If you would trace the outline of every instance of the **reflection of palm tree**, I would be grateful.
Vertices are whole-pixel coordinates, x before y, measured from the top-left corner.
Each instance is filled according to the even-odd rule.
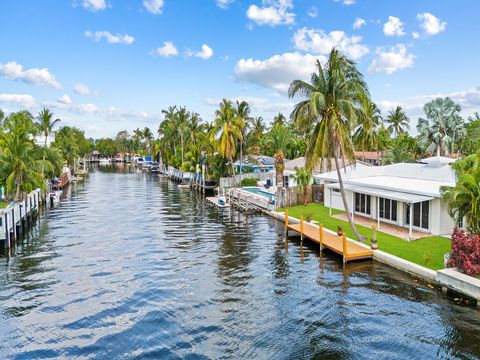
[[[353,127],[359,119],[365,116],[363,103],[369,98],[368,89],[361,73],[357,70],[355,63],[343,56],[337,50],[332,49],[328,61],[324,67],[317,61],[316,72],[312,74],[310,83],[300,80],[293,81],[289,89],[289,96],[302,95],[307,98],[297,103],[292,113],[292,117],[298,126],[302,126],[305,121],[314,121],[315,126],[310,135],[309,142],[306,154],[307,165],[311,168],[321,160],[322,165],[326,159],[327,166],[331,167],[330,158],[334,158],[341,193],[345,211],[350,225],[357,238],[361,240],[365,239],[358,232],[352,220],[345,192],[340,166],[339,159],[342,159],[344,164],[348,161],[355,162],[354,146],[350,135]]]
[[[406,132],[410,128],[409,124],[409,120],[402,108],[398,105],[395,109],[390,111],[386,119],[386,123],[389,124],[387,128],[390,134],[394,134],[395,137],[397,137],[401,134]]]

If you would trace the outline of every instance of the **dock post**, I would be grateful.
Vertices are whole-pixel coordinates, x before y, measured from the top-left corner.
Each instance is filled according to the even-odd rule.
[[[303,236],[304,228],[303,215],[301,215],[300,218],[300,234],[301,242],[303,242]]]
[[[323,250],[323,237],[324,235],[323,224],[320,224],[319,229],[319,234],[320,250],[320,256]]]
[[[345,233],[343,235],[343,264],[344,268],[347,262],[347,237]]]
[[[285,236],[288,237],[288,209],[286,209],[285,212]]]

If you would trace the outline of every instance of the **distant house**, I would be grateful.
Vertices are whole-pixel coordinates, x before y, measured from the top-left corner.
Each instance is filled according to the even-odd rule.
[[[301,168],[305,167],[305,157],[298,157],[298,158],[286,161],[285,163],[284,178],[284,187],[292,187],[296,186],[296,182],[294,178],[295,168]],[[336,170],[334,159],[324,159],[323,162],[318,162],[312,170],[313,179],[313,183],[318,184],[322,184],[323,180],[320,176],[323,172],[327,172],[332,170]],[[358,167],[363,167],[368,165],[361,162],[357,162],[356,165]],[[339,158],[339,164],[342,169],[345,166],[343,161]]]
[[[244,157],[242,164],[242,173],[265,173],[275,171],[275,162],[273,158],[268,156],[258,155]],[[233,165],[236,173],[240,173],[240,162],[236,161]]]
[[[355,151],[355,156],[357,160],[362,161],[371,165],[373,165],[377,166],[382,164],[384,156],[384,152],[370,151]]]
[[[360,167],[353,168],[349,166],[343,174],[344,188],[346,193],[348,205],[352,215],[370,218],[380,226],[384,222],[409,229],[409,238],[412,239],[412,230],[438,235],[450,234],[455,224],[454,220],[450,217],[447,211],[447,206],[440,198],[440,187],[445,186],[455,186],[455,175],[450,165],[454,160],[444,157],[435,156],[421,160],[419,163],[401,163],[384,166]],[[344,210],[336,171],[319,175],[325,184],[324,197],[326,206],[331,208]]]

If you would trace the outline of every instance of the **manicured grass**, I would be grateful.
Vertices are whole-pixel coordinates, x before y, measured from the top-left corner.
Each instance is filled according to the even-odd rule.
[[[0,209],[2,208],[6,208],[8,205],[8,203],[3,201],[0,201]]]
[[[377,238],[378,248],[383,251],[428,268],[435,270],[444,269],[444,254],[451,251],[451,241],[446,238],[438,236],[433,236],[409,242],[377,230]],[[339,225],[349,237],[354,238],[353,234],[348,222],[337,219],[329,216],[329,209],[322,204],[311,203],[306,206],[300,205],[288,208],[289,215],[299,219],[301,214],[306,218],[307,214],[313,214],[313,219],[321,223],[327,228],[331,230],[336,231]],[[370,238],[372,233],[371,229],[357,224],[358,231],[365,237]],[[332,214],[339,214],[344,212],[332,209]],[[279,209],[278,212],[284,212],[286,209]],[[364,243],[369,244],[371,240],[368,240]]]

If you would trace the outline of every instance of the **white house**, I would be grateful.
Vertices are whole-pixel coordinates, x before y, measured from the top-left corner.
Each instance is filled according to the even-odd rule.
[[[299,157],[294,159],[285,161],[285,168],[283,174],[284,180],[284,184],[285,188],[298,186],[294,177],[295,173],[295,168],[301,168],[305,167],[305,157]],[[336,171],[334,160],[330,158],[330,164],[328,159],[323,159],[323,165],[320,161],[312,170],[312,182],[316,184],[323,184],[324,181],[320,175],[328,169],[331,164],[330,168]],[[357,160],[356,165],[357,168],[365,167],[370,166]],[[345,166],[343,160],[339,159],[339,164],[341,167]]]
[[[39,134],[34,137],[34,141],[36,145],[43,147],[45,144],[45,137],[43,134]],[[51,132],[47,138],[47,144],[46,142],[47,147],[50,147],[51,145],[55,140],[55,132]]]
[[[454,160],[440,156],[423,159],[418,163],[402,163],[384,166],[368,167],[348,167],[343,170],[342,177],[347,198],[348,206],[354,217],[358,215],[376,220],[379,228],[381,228],[381,223],[388,223],[407,228],[411,239],[413,230],[429,233],[435,235],[449,235],[456,223],[447,213],[447,206],[440,198],[440,187],[445,186],[456,186],[455,174],[450,165]],[[339,188],[337,172],[330,172],[319,175],[325,181],[325,206],[336,209],[345,210]]]

